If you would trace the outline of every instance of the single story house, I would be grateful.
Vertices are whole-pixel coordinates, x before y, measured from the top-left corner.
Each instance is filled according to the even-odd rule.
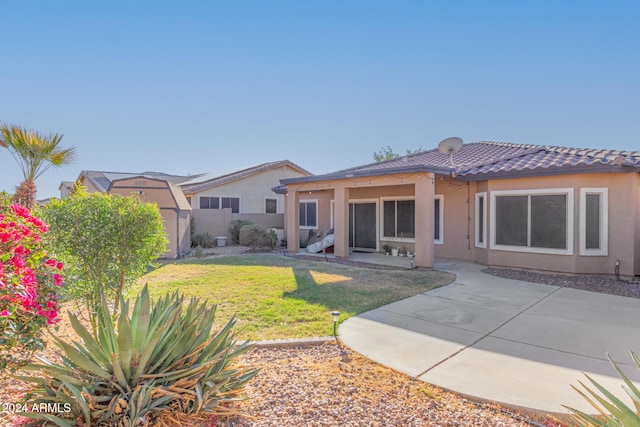
[[[298,253],[301,232],[334,228],[334,254],[347,259],[351,250],[380,251],[383,245],[402,246],[414,252],[416,266],[433,267],[434,257],[451,258],[478,262],[490,266],[522,268],[568,273],[615,274],[626,277],[640,276],[640,151],[599,150],[492,142],[478,142],[464,145],[450,157],[436,149],[322,175],[283,179],[275,191],[286,194],[285,211],[285,226],[289,252]]]
[[[213,236],[222,236],[227,237],[229,223],[234,220],[247,220],[253,223],[280,230],[284,229],[284,195],[273,193],[272,188],[283,179],[300,178],[310,176],[309,172],[292,162],[286,160],[265,163],[223,175],[205,174],[184,182],[180,186],[191,206],[195,225],[195,234],[208,233]],[[280,239],[284,236],[282,230]]]

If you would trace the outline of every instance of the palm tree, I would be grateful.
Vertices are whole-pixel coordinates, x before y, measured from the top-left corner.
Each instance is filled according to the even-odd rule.
[[[0,145],[8,149],[20,166],[22,171],[24,180],[17,188],[13,201],[32,209],[35,202],[36,192],[35,180],[52,166],[56,167],[68,164],[75,160],[75,147],[65,148],[60,146],[62,135],[57,134],[43,135],[35,131],[25,129],[15,125],[8,125],[0,122]]]

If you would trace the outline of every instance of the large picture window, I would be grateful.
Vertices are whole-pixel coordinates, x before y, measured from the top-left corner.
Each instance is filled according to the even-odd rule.
[[[299,203],[300,211],[300,228],[313,229],[317,228],[317,200],[304,200]]]
[[[503,191],[492,192],[492,240],[491,245],[492,249],[560,254],[573,254],[573,189],[554,189],[552,190]]]
[[[580,255],[585,256],[608,256],[608,188],[581,188],[580,193]]]

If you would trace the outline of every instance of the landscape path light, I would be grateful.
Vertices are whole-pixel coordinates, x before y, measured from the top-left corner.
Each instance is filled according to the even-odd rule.
[[[332,315],[333,323],[333,334],[337,341],[337,332],[336,327],[337,329],[337,323],[339,319],[340,314],[338,311],[334,311],[330,314]]]

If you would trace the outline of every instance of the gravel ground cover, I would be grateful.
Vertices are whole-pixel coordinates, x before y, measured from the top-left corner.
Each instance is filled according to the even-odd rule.
[[[216,426],[225,427],[307,426],[311,427],[330,426],[358,427],[363,426],[485,426],[499,427],[531,425],[526,418],[514,413],[506,413],[496,404],[475,404],[461,397],[377,364],[349,350],[330,342],[326,344],[284,347],[257,347],[243,358],[243,362],[258,367],[262,370],[246,389],[248,400],[239,404],[238,409],[243,415],[217,421]]]
[[[482,271],[495,276],[506,278],[530,282],[571,288],[575,289],[609,294],[634,298],[640,298],[640,282],[633,282],[625,280],[619,280],[612,276],[590,275],[578,275],[556,274],[539,272],[524,270],[488,268]]]
[[[167,417],[174,420],[173,426],[211,427],[288,426],[314,427],[327,426],[345,427],[364,426],[474,426],[509,427],[533,425],[526,421],[538,419],[536,426],[547,426],[545,419],[533,414],[520,414],[505,411],[497,405],[473,403],[461,397],[382,366],[330,341],[326,344],[286,346],[257,346],[237,362],[260,368],[260,373],[246,388],[247,399],[230,410],[239,414],[232,417],[201,418]],[[29,389],[29,385],[4,373],[0,375],[0,403],[26,403],[23,396]],[[66,318],[61,323],[57,335],[68,341],[75,338]],[[12,426],[20,417],[6,411],[0,414],[0,426]],[[52,360],[58,357],[54,346],[50,345],[39,355]]]
[[[556,426],[542,414],[509,411],[496,404],[472,402],[459,395],[441,389],[375,363],[348,349],[330,342],[322,345],[272,346],[257,346],[238,362],[260,368],[260,373],[246,388],[247,399],[231,409],[240,414],[230,417],[180,419],[180,425],[199,427],[322,426],[480,426],[504,427],[509,426]],[[486,269],[486,273],[502,277],[631,297],[640,298],[640,284],[623,282],[610,277],[574,275],[560,275],[520,270]],[[0,403],[19,403],[30,386],[2,372],[0,376]],[[75,338],[65,314],[56,334],[67,341]],[[0,426],[11,426],[18,419],[12,413],[0,413]],[[54,346],[50,345],[39,355],[51,359],[58,357]]]

